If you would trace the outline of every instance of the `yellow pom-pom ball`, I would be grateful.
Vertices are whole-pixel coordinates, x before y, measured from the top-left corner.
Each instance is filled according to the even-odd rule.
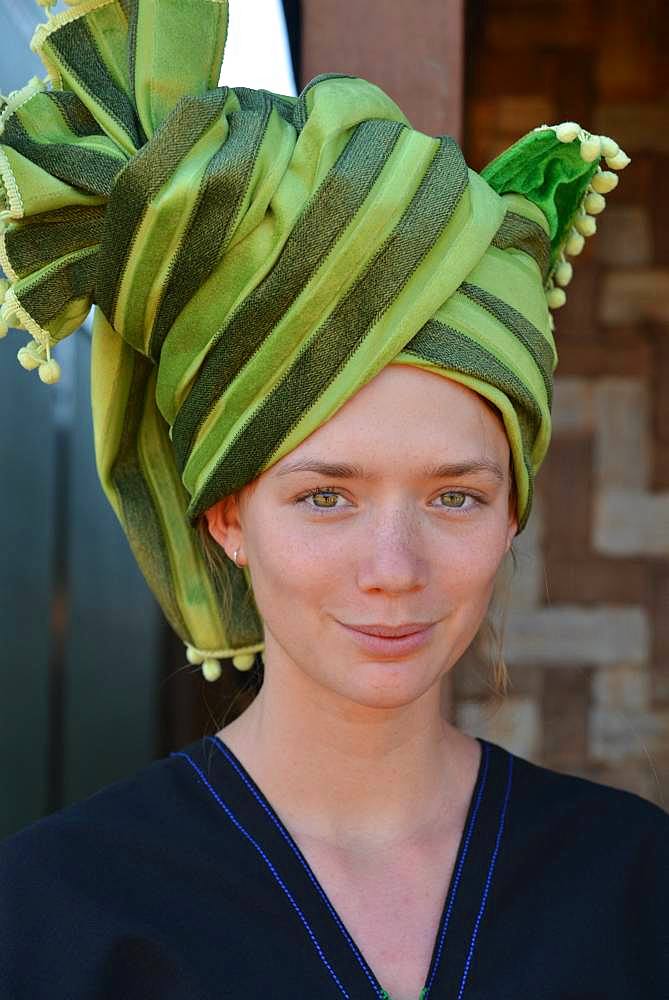
[[[576,217],[574,225],[578,232],[584,236],[589,237],[595,234],[597,228],[596,221],[593,217],[587,214],[583,214]]]
[[[196,648],[189,644],[186,647],[186,656],[189,663],[193,665],[199,665],[203,663],[206,657],[195,649]]]
[[[561,261],[556,268],[554,277],[557,284],[564,287],[568,285],[572,278],[573,274],[573,267],[568,261]]]
[[[35,354],[28,346],[24,346],[17,352],[17,360],[25,370],[33,370],[41,365],[42,359]]]
[[[586,196],[584,200],[584,207],[586,212],[591,215],[596,215],[601,213],[606,206],[606,201],[603,195],[591,190]]]
[[[603,195],[614,189],[619,184],[619,178],[617,174],[611,171],[599,171],[593,175],[590,183],[594,191]]]
[[[255,658],[253,654],[239,654],[233,657],[233,664],[238,670],[243,671],[249,670],[254,665]]]
[[[602,135],[600,138],[602,153],[605,157],[612,157],[616,156],[620,149],[618,143],[614,140],[607,136]]]
[[[0,340],[6,337],[8,333],[9,328],[6,322],[0,317]]]
[[[581,253],[584,247],[585,241],[584,236],[573,227],[565,245],[565,252],[571,256],[575,256]]]
[[[566,294],[563,289],[554,287],[547,292],[546,296],[549,308],[553,309],[558,308],[564,305],[566,301]]]
[[[559,141],[564,142],[571,142],[577,137],[580,131],[580,125],[577,123],[567,121],[554,127],[555,134]]]
[[[606,157],[606,162],[608,166],[615,170],[619,170],[623,169],[631,162],[631,158],[621,150],[613,157]]]
[[[599,136],[593,136],[581,142],[580,149],[580,154],[583,160],[587,162],[592,162],[601,156],[601,146]]]
[[[222,669],[219,660],[214,658],[206,658],[202,664],[202,672],[205,679],[210,682],[214,682],[219,679],[222,673]]]
[[[54,384],[59,381],[61,373],[60,365],[58,363],[53,357],[49,361],[42,362],[39,366],[38,373],[41,381],[47,384]]]

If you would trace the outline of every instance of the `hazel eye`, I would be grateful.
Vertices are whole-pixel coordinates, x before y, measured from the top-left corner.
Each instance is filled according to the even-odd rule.
[[[446,491],[440,494],[440,499],[446,497],[456,497],[463,498],[463,502],[459,504],[455,504],[451,505],[447,503],[441,505],[443,509],[466,513],[470,513],[484,502],[467,491]],[[465,504],[466,498],[472,502]]]
[[[440,494],[440,498],[447,497],[460,497],[464,498],[469,495],[462,492],[449,491],[444,493]],[[456,506],[462,506],[461,504]]]
[[[336,499],[342,495],[333,488],[327,487],[310,491],[296,498],[295,502],[304,504],[313,510],[321,511],[335,509],[343,509],[343,505],[336,505]],[[325,497],[333,502],[322,505],[306,502],[316,497]]]
[[[318,497],[325,497],[326,501],[327,500],[333,501],[330,503],[326,503],[324,507],[329,508],[336,506],[337,495],[335,494],[323,491],[317,491],[309,495],[314,499]]]

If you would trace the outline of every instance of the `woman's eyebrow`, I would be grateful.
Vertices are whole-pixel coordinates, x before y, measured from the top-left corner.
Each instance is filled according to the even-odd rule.
[[[355,478],[363,480],[369,480],[377,478],[356,464],[323,462],[315,459],[305,459],[286,464],[276,474],[278,478],[295,472],[314,472],[333,478]],[[481,458],[476,460],[471,460],[453,463],[445,463],[423,467],[422,474],[424,478],[443,478],[481,472],[489,473],[500,482],[504,483],[505,475],[500,465],[493,460]]]

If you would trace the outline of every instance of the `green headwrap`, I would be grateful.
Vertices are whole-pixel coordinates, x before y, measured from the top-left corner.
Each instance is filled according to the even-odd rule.
[[[389,363],[412,364],[444,375],[487,397],[500,412],[511,445],[520,532],[530,513],[534,479],[549,446],[555,349],[551,309],[562,305],[572,268],[565,257],[579,252],[618,177],[599,164],[619,169],[630,161],[611,138],[592,135],[571,122],[535,128],[478,173],[470,169],[453,137],[421,134],[378,85],[346,74],[324,74],[310,81],[299,97],[217,85],[227,32],[227,0],[84,0],[37,28],[32,44],[49,72],[45,82],[36,77],[0,104],[0,217],[3,221],[0,262],[7,277],[0,335],[10,326],[26,328],[34,340],[18,352],[21,363],[52,383],[60,372],[50,349],[80,326],[94,303],[91,389],[97,466],[102,485],[123,527],[138,563],[169,621],[210,680],[220,673],[218,657],[230,656],[244,670],[264,647],[262,622],[254,602],[248,568],[225,562],[232,609],[225,615],[194,525],[199,515],[222,497],[237,491],[297,446]]]

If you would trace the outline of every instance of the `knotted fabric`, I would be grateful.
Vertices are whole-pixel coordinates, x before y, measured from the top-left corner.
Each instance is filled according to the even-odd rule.
[[[572,269],[564,254],[579,252],[617,176],[599,166],[602,155],[615,170],[629,161],[612,139],[589,134],[574,123],[538,126],[478,173],[469,168],[454,137],[428,135],[414,129],[398,105],[374,83],[345,74],[327,73],[312,79],[298,97],[218,84],[229,19],[226,0],[85,0],[37,28],[32,44],[49,72],[3,100],[0,121],[1,264],[7,278],[2,316],[6,326],[24,327],[34,338],[18,359],[49,383],[59,376],[51,348],[79,327],[94,305],[91,383],[96,459],[101,483],[166,618],[188,646],[191,663],[229,655],[243,669],[265,645],[248,570],[226,562],[229,609],[221,607],[220,586],[203,555],[195,525],[205,509],[247,484],[298,445],[389,363],[409,364],[442,374],[483,395],[497,408],[509,437],[521,532],[531,511],[534,479],[549,446],[556,351],[550,309],[562,304]]]

